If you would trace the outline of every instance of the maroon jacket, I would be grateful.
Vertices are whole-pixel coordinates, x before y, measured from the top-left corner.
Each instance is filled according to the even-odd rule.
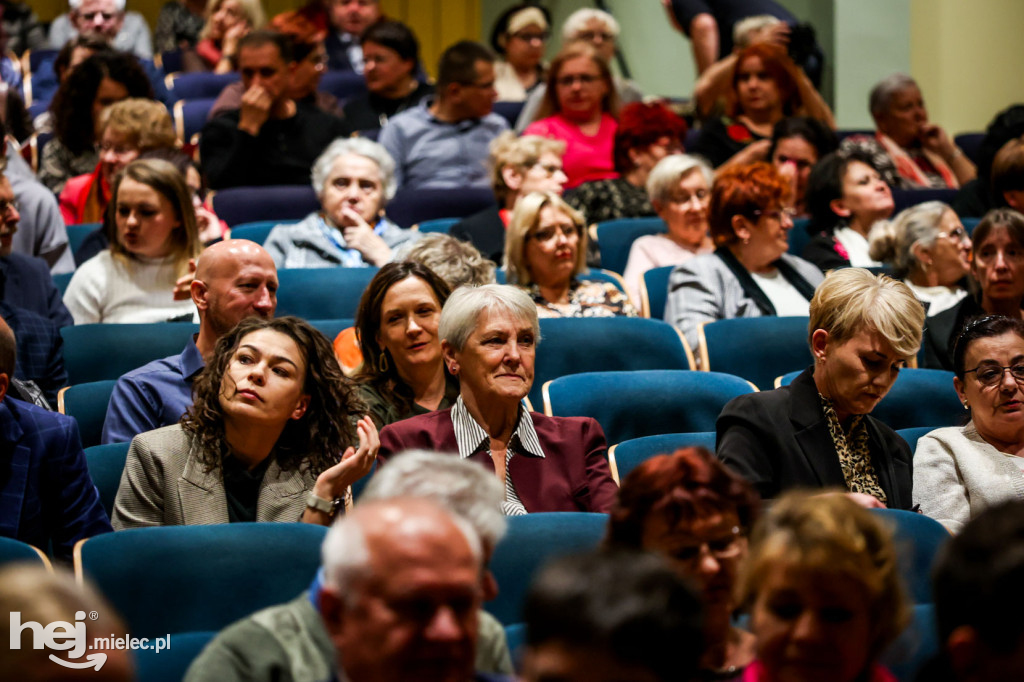
[[[531,411],[531,417],[545,457],[516,456],[511,460],[507,474],[514,483],[517,495],[528,512],[582,511],[607,513],[614,503],[618,489],[611,475],[606,456],[606,443],[603,430],[595,419],[582,417],[548,417]],[[458,453],[450,408],[389,424],[381,431],[379,457],[383,460],[392,455],[411,449]],[[488,454],[482,450],[468,458],[494,471],[493,463]]]

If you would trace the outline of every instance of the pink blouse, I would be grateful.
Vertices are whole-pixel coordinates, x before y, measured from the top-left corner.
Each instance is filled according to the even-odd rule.
[[[613,144],[618,122],[606,112],[602,117],[599,130],[595,136],[584,135],[578,125],[564,118],[559,114],[533,122],[524,131],[523,135],[536,135],[563,140],[568,144],[563,158],[563,169],[568,178],[564,189],[570,189],[588,181],[611,179],[618,178],[618,173],[614,170],[613,151]]]

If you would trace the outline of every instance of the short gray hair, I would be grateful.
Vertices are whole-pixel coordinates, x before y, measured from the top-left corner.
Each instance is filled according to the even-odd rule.
[[[740,49],[744,49],[750,45],[754,33],[763,29],[784,22],[776,16],[767,14],[744,17],[733,26],[733,42],[736,47]]]
[[[713,172],[706,162],[701,158],[684,154],[673,154],[661,159],[651,170],[646,183],[646,191],[651,202],[665,203],[669,194],[674,190],[685,176],[696,170],[702,173],[707,183],[709,191],[713,181]]]
[[[439,324],[439,334],[441,339],[447,341],[454,350],[461,351],[475,328],[481,313],[486,310],[498,310],[506,312],[518,319],[528,321],[532,324],[536,344],[541,340],[539,323],[536,305],[527,293],[520,288],[508,285],[489,284],[477,287],[461,287],[453,292],[443,307]]]
[[[476,286],[495,282],[495,263],[482,256],[478,250],[471,244],[442,233],[429,233],[413,243],[404,256],[404,260],[417,262],[427,267],[444,280],[452,290],[465,285]]]
[[[568,41],[575,39],[576,35],[583,30],[585,25],[590,21],[594,19],[598,20],[605,24],[609,33],[616,39],[620,33],[620,26],[614,17],[610,14],[601,10],[590,8],[583,8],[574,12],[567,18],[563,24],[562,31],[563,40]]]
[[[409,450],[389,460],[371,479],[360,498],[360,502],[401,497],[415,497],[431,499],[468,521],[473,527],[488,551],[492,551],[505,534],[507,523],[501,508],[505,495],[503,487],[496,477],[485,468],[475,463],[461,460],[457,454],[444,454],[419,450]]]
[[[893,97],[901,91],[911,86],[918,87],[916,81],[908,75],[901,73],[895,73],[883,79],[872,88],[869,98],[869,110],[873,118],[877,119],[889,110]]]
[[[313,165],[311,174],[312,180],[312,186],[318,198],[322,196],[328,176],[336,159],[347,154],[353,154],[362,156],[376,163],[380,171],[385,202],[393,198],[397,190],[397,183],[395,177],[395,162],[385,148],[377,142],[361,137],[353,138],[339,138],[330,143],[317,158]]]
[[[126,0],[113,0],[113,4],[118,12],[124,12],[126,5]],[[77,11],[80,7],[83,1],[84,0],[68,0],[69,8],[74,11]]]
[[[925,247],[932,247],[940,235],[940,222],[947,212],[953,210],[946,204],[939,201],[930,201],[904,209],[892,221],[880,221],[873,226],[869,235],[869,256],[874,260],[891,264],[894,278],[903,279],[919,265],[913,248],[919,244]]]

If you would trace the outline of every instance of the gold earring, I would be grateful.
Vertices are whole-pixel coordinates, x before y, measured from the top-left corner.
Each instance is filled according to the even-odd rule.
[[[388,371],[389,367],[386,351],[382,350],[379,356],[378,361],[379,368],[382,373]]]
[[[965,399],[963,402],[963,406],[965,410],[967,410],[969,409],[969,405],[967,400]]]

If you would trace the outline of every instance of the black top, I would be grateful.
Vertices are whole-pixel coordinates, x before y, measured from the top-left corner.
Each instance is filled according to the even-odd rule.
[[[704,157],[712,166],[717,168],[750,144],[767,138],[760,135],[733,119],[724,117],[709,119],[702,127],[696,143],[688,152],[692,154]]]
[[[974,296],[966,296],[958,304],[927,319],[922,342],[922,353],[919,357],[919,365],[924,368],[954,370],[952,356],[953,345],[968,320],[986,313]]]
[[[227,501],[229,522],[252,522],[256,521],[259,492],[263,479],[271,461],[271,457],[266,458],[252,470],[246,469],[245,465],[234,457],[229,456],[225,458],[223,465],[223,481]]]
[[[689,37],[690,23],[695,16],[702,13],[707,13],[713,15],[718,25],[720,58],[727,56],[733,51],[733,29],[735,24],[744,18],[757,15],[772,15],[787,23],[796,23],[796,17],[774,0],[672,0],[672,10],[684,33]]]
[[[405,97],[396,99],[390,99],[371,93],[367,93],[349,100],[345,103],[343,110],[345,121],[352,131],[379,130],[388,119],[398,113],[418,105],[422,99],[434,93],[433,86],[417,81],[417,88]]]
[[[502,262],[505,244],[506,228],[500,216],[500,209],[495,205],[469,216],[452,226],[450,235],[463,241],[469,242],[485,257],[495,262],[500,266]]]
[[[848,257],[839,252],[841,247],[833,232],[819,232],[808,241],[800,257],[818,266],[824,272],[838,268],[850,267],[851,264]]]

